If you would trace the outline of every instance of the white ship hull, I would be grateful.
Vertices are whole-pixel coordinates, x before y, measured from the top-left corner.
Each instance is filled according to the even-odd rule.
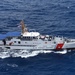
[[[75,42],[68,42],[68,43],[66,42],[65,43],[56,43],[56,44],[52,43],[51,41],[38,42],[36,41],[36,42],[33,41],[31,41],[32,43],[32,44],[28,42],[25,44],[22,42],[22,44],[14,44],[14,43],[12,43],[12,45],[9,45],[9,42],[6,45],[2,44],[2,41],[0,41],[1,44],[0,44],[0,48],[7,48],[7,49],[18,49],[19,50],[19,49],[25,49],[25,50],[55,50],[55,51],[58,51],[58,50],[63,50],[65,49],[68,50],[71,49],[72,50],[72,49],[75,49]],[[13,41],[12,41],[13,42]],[[37,42],[37,43],[36,43]],[[28,43],[28,44],[27,43]],[[36,43],[36,44],[35,43]]]

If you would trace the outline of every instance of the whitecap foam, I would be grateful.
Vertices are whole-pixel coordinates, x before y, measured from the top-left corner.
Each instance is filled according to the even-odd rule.
[[[9,55],[8,52],[0,52],[0,58],[4,59],[5,58],[10,57],[10,53]]]
[[[33,57],[41,53],[54,53],[66,54],[67,52],[67,50],[60,51],[56,51],[56,53],[55,51],[47,50],[0,50],[0,58],[15,57],[19,57],[24,58]]]
[[[64,51],[59,51],[53,53],[65,54],[67,53],[67,50],[62,50]]]
[[[18,65],[16,64],[7,64],[7,66],[14,67],[18,67]]]

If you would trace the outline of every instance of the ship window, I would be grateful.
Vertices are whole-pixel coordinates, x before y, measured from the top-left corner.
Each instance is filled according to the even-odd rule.
[[[56,44],[56,42],[53,43]]]
[[[35,37],[32,38],[35,39]]]
[[[21,40],[32,40],[32,37],[22,37]]]
[[[19,44],[22,42],[18,41],[18,45]]]
[[[33,39],[37,39],[37,37],[33,37]]]
[[[13,42],[16,43],[16,41]]]

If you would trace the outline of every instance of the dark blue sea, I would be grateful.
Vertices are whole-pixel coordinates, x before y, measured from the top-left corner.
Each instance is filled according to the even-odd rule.
[[[28,28],[33,29],[34,29],[42,34],[47,34],[55,36],[62,36],[70,38],[75,38],[75,0],[0,0],[0,34],[4,34],[5,33],[15,31],[19,31],[22,29],[18,28],[18,25],[22,19],[25,23]],[[8,50],[0,50],[0,75],[75,75],[75,51],[65,52],[53,52],[41,50],[42,51],[34,51],[30,52],[26,50],[19,50],[21,51],[11,50],[12,51]]]

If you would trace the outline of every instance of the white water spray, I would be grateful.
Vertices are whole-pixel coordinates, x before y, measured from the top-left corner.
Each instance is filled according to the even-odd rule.
[[[27,51],[29,50],[0,50],[0,58],[4,58],[13,57],[17,57],[26,58],[35,56],[39,54],[40,53],[55,53],[66,54],[67,52],[67,50],[60,51],[54,52],[56,51],[46,50],[37,50],[39,51],[35,50],[31,51],[32,50]]]

